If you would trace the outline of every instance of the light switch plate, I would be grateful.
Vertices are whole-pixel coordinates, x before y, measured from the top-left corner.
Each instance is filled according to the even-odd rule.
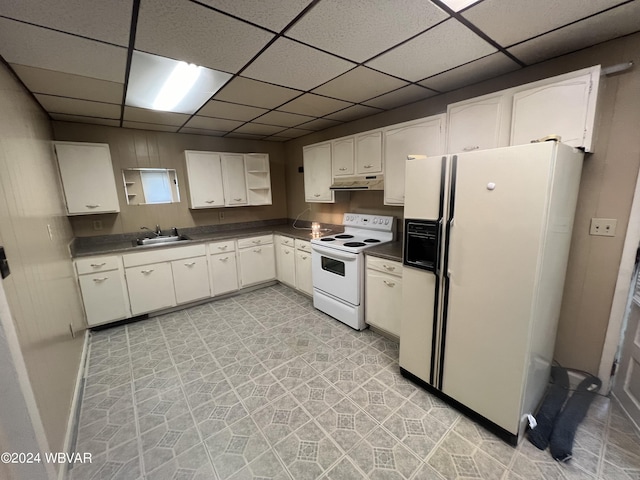
[[[602,236],[615,237],[617,223],[617,219],[597,218],[592,218],[590,228],[590,235],[598,236]]]

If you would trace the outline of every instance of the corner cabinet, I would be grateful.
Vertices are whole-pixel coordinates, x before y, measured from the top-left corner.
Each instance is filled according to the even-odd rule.
[[[106,213],[116,213],[120,211],[117,191],[109,148],[108,144],[68,142],[54,142],[55,149],[65,200],[68,215],[80,215]]]
[[[245,154],[244,159],[248,200],[249,205],[272,205],[272,198],[269,157],[268,154],[261,154],[255,153],[253,154]]]
[[[317,144],[303,147],[303,160],[305,199],[306,202],[324,203],[335,203],[335,197],[334,193],[330,188],[332,181],[332,150],[330,141],[325,143]]]
[[[417,121],[408,122],[387,128],[383,131],[384,137],[384,162],[385,166],[384,185],[384,205],[403,205],[405,193],[405,163],[409,155],[425,155],[429,156],[442,155],[445,150],[445,138],[444,134],[445,114],[428,117]]]

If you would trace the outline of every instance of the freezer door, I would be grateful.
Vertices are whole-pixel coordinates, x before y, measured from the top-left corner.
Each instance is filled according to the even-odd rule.
[[[443,216],[445,196],[446,162],[448,157],[427,157],[423,155],[410,155],[406,163],[405,178],[405,199],[404,218],[437,220]]]
[[[452,159],[452,201],[450,205],[449,237],[445,252],[448,303],[443,325],[443,354],[442,391],[515,435],[518,433],[522,397],[527,368],[528,344],[538,264],[541,255],[555,144],[515,147],[460,154]]]

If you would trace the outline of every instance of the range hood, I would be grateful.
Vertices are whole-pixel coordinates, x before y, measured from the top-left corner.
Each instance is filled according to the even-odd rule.
[[[376,190],[383,190],[383,175],[379,173],[379,175],[353,176],[334,178],[333,183],[330,187],[331,190]]]

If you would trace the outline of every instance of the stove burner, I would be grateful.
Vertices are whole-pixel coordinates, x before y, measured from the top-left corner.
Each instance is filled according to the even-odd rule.
[[[359,242],[356,241],[352,242],[348,242],[344,243],[344,246],[347,247],[359,247],[366,246],[366,244],[362,242]]]
[[[378,239],[365,239],[364,242],[367,243],[378,243],[381,241]]]
[[[319,239],[321,240],[319,241],[327,242],[331,241],[335,241],[335,238],[331,237],[324,237]]]
[[[335,238],[340,239],[345,239],[354,238],[354,236],[353,235],[345,234],[341,234],[339,235],[335,235]]]

